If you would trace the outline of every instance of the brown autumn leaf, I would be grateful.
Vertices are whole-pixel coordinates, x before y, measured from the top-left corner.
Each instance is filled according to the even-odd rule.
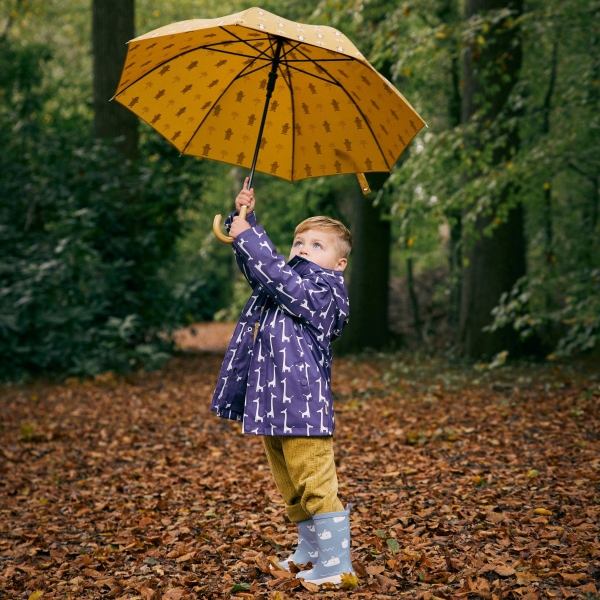
[[[162,600],[181,600],[187,597],[188,593],[184,590],[180,588],[174,588],[166,591],[162,596]]]
[[[384,575],[380,574],[376,574],[375,577],[380,586],[382,591],[386,592],[396,587],[396,582],[392,579]]]
[[[454,591],[454,595],[458,597],[467,596],[474,592],[474,587],[472,579],[468,575],[462,583],[461,587]]]
[[[370,575],[374,575],[383,573],[385,571],[385,567],[381,565],[378,565],[374,566],[370,566],[366,568],[366,573]]]
[[[540,578],[528,572],[521,571],[516,573],[516,580],[518,585],[526,586],[532,582],[540,581]]]
[[[358,576],[363,578],[368,576],[368,574],[365,566],[363,562],[358,560],[353,560],[352,563],[355,570]]]
[[[261,551],[254,559],[257,567],[264,573],[267,574],[271,572],[270,564],[263,553]]]
[[[175,559],[175,562],[180,563],[186,562],[190,560],[196,555],[196,551],[192,551]]]
[[[516,572],[514,568],[508,565],[495,565],[493,571],[494,569],[494,572],[501,576],[506,577],[516,574],[514,573]]]
[[[299,563],[297,564],[291,561],[288,562],[288,563],[290,570],[291,573],[296,574],[302,571],[311,569],[312,567],[312,563],[308,563],[304,564]]]
[[[571,586],[577,586],[587,579],[586,575],[582,573],[568,574],[570,573],[559,573],[564,583],[565,584]]]
[[[154,590],[148,587],[144,586],[138,589],[138,590],[145,600],[155,600],[156,596],[156,594]]]
[[[505,564],[501,564],[489,563],[480,568],[478,572],[479,576],[489,572],[494,572],[501,576],[507,577],[516,573],[515,569],[510,566]]]
[[[306,589],[311,592],[318,592],[319,590],[319,586],[313,583],[306,581],[303,579],[299,578],[299,580],[302,586]]]
[[[279,570],[272,569],[271,574],[275,577],[279,579],[293,579],[295,578],[295,574],[289,571],[281,569]]]
[[[282,568],[279,564],[280,558],[276,556],[269,556],[267,559],[268,563],[271,565],[272,569],[278,571],[282,570]]]

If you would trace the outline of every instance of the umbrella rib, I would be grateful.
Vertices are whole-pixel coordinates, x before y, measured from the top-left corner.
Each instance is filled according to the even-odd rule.
[[[381,146],[377,137],[374,133],[369,121],[359,106],[348,91],[337,81],[333,75],[327,71],[326,71],[329,76],[336,81],[337,85],[341,88],[354,105],[358,112],[360,113],[369,129],[374,140],[381,154],[388,169],[391,169],[384,152],[381,147]]]
[[[341,85],[336,81],[331,81],[319,76],[301,69],[292,65],[288,65],[290,69],[295,69],[293,70],[298,71],[312,77],[333,85]]]
[[[243,73],[238,74],[235,78],[240,79],[244,77],[252,74],[266,67],[270,66],[270,63],[266,63],[250,71]]]
[[[208,117],[211,113],[213,109],[228,90],[242,75],[243,71],[251,65],[247,65],[238,75],[232,79],[223,91],[219,96],[214,102],[196,129],[193,134],[189,139],[185,146],[181,151],[181,155],[186,151],[191,142],[194,138]],[[269,66],[267,62],[261,69],[262,68]]]
[[[213,47],[210,51],[231,55],[237,56],[245,58],[253,59],[270,60],[269,58],[263,58],[262,56],[258,56],[256,55],[252,56],[244,54],[218,49],[217,49]],[[206,48],[198,48],[198,50],[204,49]]]
[[[218,52],[249,58],[258,59],[262,59],[266,53],[257,49],[245,40],[236,35],[222,26],[220,29],[237,39],[235,41],[217,42],[213,44],[209,44],[193,48],[180,53],[161,62],[145,73],[140,76],[114,95],[113,98],[119,96],[142,79],[157,69],[165,65],[174,60],[193,52],[209,49]],[[215,46],[226,44],[238,43],[239,41],[260,54],[252,56],[234,53],[216,49]],[[253,41],[263,41],[267,40],[271,42],[272,38],[269,36],[266,38],[260,38]],[[346,59],[322,59],[326,61],[333,61],[338,60],[343,63]],[[307,60],[299,61],[296,62],[315,62],[314,60],[307,57]],[[351,56],[347,59],[354,60]],[[270,60],[267,55],[266,60]],[[298,45],[292,49],[298,48]],[[269,47],[272,49],[272,45]]]
[[[208,44],[196,47],[199,48],[215,49],[218,46],[226,46],[237,43],[242,43],[248,46],[254,50],[258,52],[262,52],[255,47],[246,40],[237,36],[233,33],[224,27],[219,28],[224,31],[236,39],[232,40],[227,40]],[[258,41],[267,41],[270,39],[268,37],[251,40],[255,42]]]
[[[314,62],[315,60],[324,61],[339,61],[344,62],[348,60],[356,60],[352,57],[348,56],[345,58],[321,59],[313,59],[307,56],[305,60],[302,60],[293,58],[286,62]],[[286,52],[286,56],[290,54],[301,46],[305,46],[308,45],[304,42],[299,42],[293,41],[295,45]],[[306,57],[306,50],[298,51]],[[290,45],[292,45],[292,40],[287,40]]]
[[[235,41],[225,41],[215,42],[211,44],[206,44],[208,45],[202,47],[216,46],[223,44],[228,44],[240,42],[250,45],[247,40],[238,36],[227,29],[221,25],[220,29],[226,32],[235,37]],[[266,37],[258,38],[254,38],[250,41],[267,41],[270,39],[268,33]]]
[[[313,59],[307,56],[306,60],[294,59],[289,60],[286,62],[315,62],[315,60],[333,62],[337,61],[341,62],[345,62],[349,60],[355,61],[355,59],[351,56],[344,55],[346,58],[339,58],[325,59],[327,58],[319,59]],[[308,45],[304,42],[298,42],[294,41],[295,46],[291,47],[289,51],[285,54],[287,55],[296,50],[301,46],[305,46]],[[298,51],[306,57],[305,51]],[[288,40],[288,43],[292,44],[292,40]],[[331,50],[327,52],[332,52]]]
[[[162,67],[172,61],[188,54],[194,52],[206,49],[214,50],[213,46],[226,43],[237,43],[234,41],[230,42],[220,42],[212,44],[208,44],[203,46],[198,46],[192,49],[180,53],[161,62],[145,73],[143,74],[114,95],[113,98],[115,98],[123,93],[132,86],[159,68]],[[260,54],[256,56],[250,56],[247,58],[254,58],[255,60],[262,57],[265,53],[264,51],[260,51],[255,48],[244,40],[235,35],[225,28],[221,27],[222,30],[234,37],[238,41],[244,43]]]
[[[249,64],[244,67],[244,69],[233,78],[212,105],[184,147],[181,152],[183,154],[190,144],[216,105],[227,91],[239,78],[244,76],[244,71],[250,67],[250,65],[267,52],[261,51],[259,56],[258,56]],[[230,35],[245,43],[245,41],[223,27],[220,28]],[[269,65],[269,63],[265,63],[263,66],[255,70],[255,72]],[[270,50],[272,50],[272,42],[270,36],[269,37]],[[252,47],[249,43],[248,45]]]
[[[348,58],[338,59],[327,59],[325,58],[321,59],[317,59],[307,58],[306,60],[294,59],[293,59],[287,62],[311,62],[316,63],[317,61],[320,62],[347,62],[350,60],[354,60],[353,58],[349,56]]]
[[[257,49],[253,46],[246,40],[238,36],[224,27],[219,27],[224,31],[230,35],[251,48],[255,51],[260,53],[257,58],[261,57],[261,56],[266,54],[266,52],[261,50]],[[260,41],[265,40],[269,42],[271,51],[273,51],[272,42],[272,36],[268,35],[267,34],[267,38],[264,38]]]
[[[322,70],[326,72],[333,81],[328,81],[323,78],[317,76],[309,73],[305,73],[307,74],[320,79],[329,83],[334,83],[343,88],[343,86],[327,71],[317,63],[317,59],[312,59],[311,57],[307,56],[305,52],[296,46],[296,50],[307,59],[301,62],[310,62],[314,64],[317,68]],[[348,57],[348,60],[354,61],[353,57]],[[325,60],[333,60],[331,59],[322,59]],[[291,68],[296,68],[295,66]]]
[[[295,111],[294,96],[292,82],[292,76],[288,66],[285,53],[282,59],[287,69],[287,79],[286,74],[280,66],[281,71],[284,79],[289,89],[290,93],[291,104],[292,124],[292,144],[291,177],[291,181],[294,181],[295,153]]]

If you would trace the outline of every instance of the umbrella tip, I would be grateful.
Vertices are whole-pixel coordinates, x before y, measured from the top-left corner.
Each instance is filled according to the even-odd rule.
[[[371,192],[369,185],[365,176],[364,173],[356,173],[357,178],[362,191],[365,196]]]

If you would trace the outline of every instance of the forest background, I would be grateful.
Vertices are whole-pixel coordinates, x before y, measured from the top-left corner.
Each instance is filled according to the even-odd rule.
[[[259,173],[255,181],[259,219],[280,251],[287,255],[296,223],[313,214],[326,214],[348,222],[357,240],[347,273],[353,316],[337,351],[352,352],[403,346],[497,362],[522,354],[552,358],[595,350],[600,326],[600,2],[593,0],[473,0],[264,2],[261,7],[292,20],[334,26],[349,36],[378,70],[396,85],[428,123],[390,173],[369,178],[373,193],[363,198],[354,177],[317,178],[291,184]],[[153,130],[109,100],[116,88],[128,39],[173,21],[220,16],[249,7],[238,1],[0,0],[0,380],[18,380],[39,374],[86,375],[159,366],[173,351],[168,332],[203,320],[235,320],[250,290],[237,271],[230,248],[214,239],[210,224],[215,213],[228,214],[246,173],[229,165],[182,156]]]

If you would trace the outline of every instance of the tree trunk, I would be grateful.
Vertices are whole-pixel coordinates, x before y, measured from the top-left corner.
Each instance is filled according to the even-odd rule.
[[[413,270],[413,258],[408,258],[406,262],[407,266],[407,285],[413,312],[413,321],[415,330],[420,341],[423,337],[421,326],[422,325],[420,315],[418,299],[415,288],[415,284]]]
[[[544,222],[546,258],[548,264],[553,265],[556,261],[554,253],[552,195],[551,173],[549,173],[548,180],[544,185],[544,210],[543,214]],[[558,40],[555,39],[553,45],[552,59],[549,83],[543,106],[543,114],[542,135],[547,136],[550,131],[550,118],[552,107],[552,100],[556,81],[558,58]]]
[[[523,206],[519,205],[509,212],[507,220],[494,229],[492,236],[483,236],[483,230],[494,220],[495,214],[478,218],[475,228],[476,240],[466,255],[467,264],[463,272],[459,339],[466,354],[471,357],[490,357],[502,350],[513,351],[518,343],[518,334],[510,327],[489,334],[481,330],[492,322],[491,311],[497,304],[502,293],[510,290],[515,282],[525,274],[525,242],[523,230]],[[517,30],[500,22],[485,33],[486,45],[474,45],[464,53],[464,86],[462,98],[462,121],[467,122],[475,115],[482,130],[504,112],[503,120],[507,118],[507,100],[518,78],[522,60],[521,45]],[[465,11],[466,18],[492,10],[511,8],[515,17],[522,13],[523,0],[466,0]],[[495,149],[492,157],[495,164],[501,164],[509,160],[519,144],[519,134],[515,129],[504,131],[506,142]],[[505,202],[512,190],[507,185],[497,200],[498,204]],[[470,143],[476,149],[479,141],[474,139]],[[482,78],[487,71],[486,80]]]
[[[449,263],[451,286],[449,306],[449,322],[452,327],[457,327],[459,323],[462,289],[460,276],[462,268],[462,215],[459,207],[446,212],[450,227],[450,240]],[[451,95],[448,108],[449,127],[454,128],[461,124],[461,102],[459,57],[455,55],[451,59]]]
[[[387,347],[390,340],[388,323],[389,269],[391,229],[389,220],[382,220],[382,206],[373,206],[376,191],[382,187],[389,176],[389,173],[368,175],[372,193],[365,197],[357,183],[352,200],[352,211],[351,224],[354,242],[351,258],[349,284],[350,319],[339,342],[336,343],[336,350],[341,353],[358,352],[368,348],[381,350]]]
[[[127,52],[127,42],[134,37],[134,0],[93,0],[93,25],[92,29],[94,64],[93,68],[94,86],[94,126],[95,136],[101,138],[120,138],[117,148],[128,158],[136,159],[138,150],[138,140],[137,117],[131,112],[117,102],[110,102],[117,88]]]
[[[502,293],[510,290],[515,282],[525,274],[525,243],[523,233],[523,209],[521,204],[510,213],[508,222],[498,226],[491,238],[480,237],[468,254],[469,264],[464,268],[461,313],[461,341],[468,357],[490,357],[503,350],[514,351],[519,337],[512,327],[506,327],[489,334],[481,329],[492,322],[491,311],[497,304]]]

